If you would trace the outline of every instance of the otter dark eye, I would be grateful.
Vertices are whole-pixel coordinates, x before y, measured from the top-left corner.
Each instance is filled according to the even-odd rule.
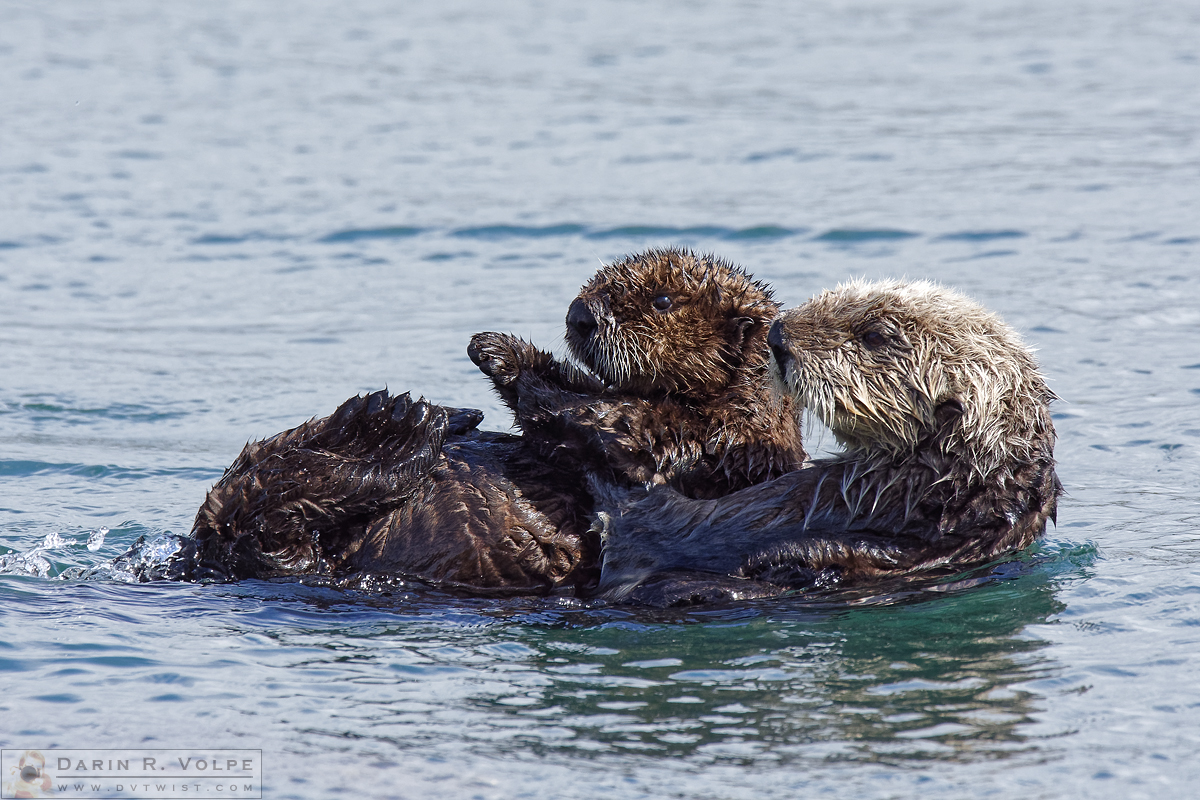
[[[653,299],[652,304],[654,308],[660,311],[667,311],[672,307],[673,303],[672,299],[668,296],[664,295],[659,295]]]
[[[868,349],[876,350],[884,346],[888,340],[886,336],[879,332],[871,330],[862,335],[861,339]]]

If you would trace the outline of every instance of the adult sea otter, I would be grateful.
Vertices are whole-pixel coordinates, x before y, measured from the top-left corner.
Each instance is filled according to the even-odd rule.
[[[1009,326],[961,294],[927,282],[858,281],[825,292],[779,317],[769,332],[773,368],[782,390],[821,419],[845,447],[844,454],[810,462],[801,470],[716,499],[691,499],[662,486],[644,494],[617,489],[600,512],[603,546],[602,596],[612,600],[667,605],[776,594],[786,590],[849,584],[982,563],[1030,545],[1054,518],[1061,487],[1054,471],[1054,431],[1048,405],[1053,398],[1030,351]]]

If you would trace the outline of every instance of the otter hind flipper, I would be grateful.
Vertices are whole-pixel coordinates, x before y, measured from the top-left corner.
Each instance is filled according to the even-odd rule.
[[[370,514],[380,509],[403,502],[440,458],[447,435],[451,432],[451,414],[458,420],[457,429],[465,428],[471,410],[449,409],[434,405],[423,399],[414,402],[407,393],[392,398],[382,391],[363,398],[353,398],[342,406],[355,405],[354,413],[342,418],[338,437],[319,448],[300,448],[295,455],[296,463],[314,485],[312,493],[336,515]]]
[[[373,517],[408,500],[440,459],[448,434],[471,430],[483,414],[472,409],[446,409],[421,399],[414,402],[407,393],[395,396],[382,391],[348,399],[331,416],[308,422],[263,441],[249,443],[209,493],[197,516],[192,532],[197,547],[181,555],[194,563],[180,570],[211,578],[237,579],[331,571],[343,549]]]

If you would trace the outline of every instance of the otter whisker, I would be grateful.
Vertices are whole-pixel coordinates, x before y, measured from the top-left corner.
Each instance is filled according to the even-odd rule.
[[[802,525],[802,530],[808,530],[813,516],[817,511],[820,504],[821,490],[828,476],[824,471],[819,476],[813,491],[813,496],[808,511],[805,516]]]

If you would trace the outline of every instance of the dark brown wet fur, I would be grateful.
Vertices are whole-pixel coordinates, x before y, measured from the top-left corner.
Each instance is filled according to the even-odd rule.
[[[598,475],[624,486],[664,481],[699,497],[747,486],[796,468],[804,457],[790,399],[774,400],[765,353],[765,334],[778,309],[767,288],[726,263],[677,251],[655,251],[601,270],[576,301],[596,308],[604,323],[572,346],[601,379],[506,335],[475,336],[469,352],[515,411],[523,436],[477,431],[480,412],[445,408],[384,392],[350,399],[332,415],[249,445],[208,494],[183,552],[174,560],[172,578],[220,580],[315,575],[410,579],[472,594],[542,594],[559,590],[588,595],[598,579],[599,538],[589,525],[592,502],[588,480]],[[652,300],[670,293],[672,309],[650,312]],[[635,360],[629,361],[621,342],[643,342]]]
[[[588,372],[557,361],[549,354],[515,337],[491,332],[474,336],[468,354],[492,380],[525,435],[551,461],[619,485],[667,484],[689,497],[716,497],[768,480],[798,468],[804,458],[797,411],[790,397],[772,392],[766,335],[779,309],[769,288],[726,261],[681,250],[652,250],[603,268],[582,290],[567,316],[567,344]]]
[[[659,605],[841,586],[984,563],[1030,545],[1054,518],[1061,487],[1054,470],[1054,431],[1048,407],[1052,397],[1029,351],[1003,322],[960,294],[923,282],[859,282],[838,287],[779,317],[769,339],[781,387],[827,424],[847,449],[838,457],[811,462],[802,470],[716,500],[692,500],[660,487],[641,497],[626,491],[608,492],[600,517],[605,527],[601,593],[610,599]],[[706,591],[704,574],[723,576]],[[729,588],[729,578],[745,579],[741,588]]]
[[[409,579],[475,594],[542,594],[596,578],[585,568],[596,563],[595,536],[588,537],[589,500],[578,491],[579,479],[552,468],[518,436],[475,430],[483,415],[472,409],[451,409],[379,392],[348,400],[333,414],[247,446],[209,493],[195,520],[191,542],[177,562],[177,578],[221,580],[307,575],[345,576],[366,574]]]

